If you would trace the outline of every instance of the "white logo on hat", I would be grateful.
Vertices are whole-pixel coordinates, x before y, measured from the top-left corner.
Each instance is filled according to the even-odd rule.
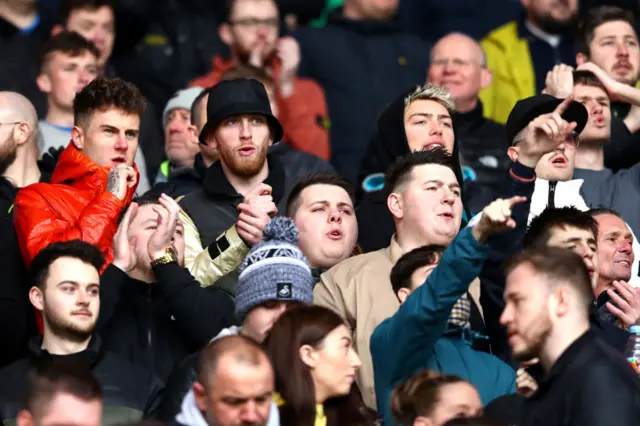
[[[277,283],[277,298],[282,299],[290,299],[292,296],[292,290],[291,288],[292,284],[290,283]]]

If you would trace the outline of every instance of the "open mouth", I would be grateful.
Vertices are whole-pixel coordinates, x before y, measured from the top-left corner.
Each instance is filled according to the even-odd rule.
[[[600,117],[594,119],[594,124],[598,127],[604,127],[606,123],[604,118]]]
[[[335,229],[326,234],[328,237],[333,240],[340,240],[342,237],[342,233],[340,230],[336,229]]]
[[[114,165],[118,165],[126,163],[124,162],[126,161],[124,156],[117,156],[119,157],[115,157],[111,160]]]
[[[433,142],[423,145],[422,150],[423,151],[427,151],[438,148],[444,149],[444,144],[440,142]]]
[[[255,151],[255,147],[250,145],[248,146],[244,146],[239,149],[239,151],[240,155],[244,156],[248,156],[252,155]]]
[[[562,166],[566,166],[567,165],[567,161],[565,157],[561,155],[554,158],[553,158],[551,163],[554,165]]]

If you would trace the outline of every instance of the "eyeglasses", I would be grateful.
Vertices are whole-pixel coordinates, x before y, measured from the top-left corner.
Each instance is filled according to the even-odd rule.
[[[579,146],[580,142],[579,135],[576,131],[572,131],[570,135],[565,139],[564,143],[571,144],[575,145],[576,149]],[[519,139],[515,140],[512,142],[512,146],[514,146],[518,143],[522,141],[526,138],[526,135]]]
[[[22,123],[19,121],[17,122],[0,122],[0,126],[5,125],[14,125]]]
[[[250,18],[242,18],[238,19],[229,21],[230,24],[252,29],[258,28],[259,26],[263,26],[270,27],[274,28],[279,26],[279,18],[268,18],[264,19]]]

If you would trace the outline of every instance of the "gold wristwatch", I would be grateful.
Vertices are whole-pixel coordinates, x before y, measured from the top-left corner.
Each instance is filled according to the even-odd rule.
[[[151,266],[152,268],[160,265],[164,265],[170,263],[179,261],[178,260],[178,259],[174,249],[170,247],[165,250],[165,254],[151,261]]]

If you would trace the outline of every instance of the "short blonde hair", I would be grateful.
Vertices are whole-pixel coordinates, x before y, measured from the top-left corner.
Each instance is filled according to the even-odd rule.
[[[405,98],[405,112],[412,103],[418,100],[431,100],[439,103],[442,105],[452,114],[455,110],[455,105],[452,96],[448,90],[438,86],[430,84],[426,84],[422,86],[417,86],[415,90],[407,96]]]

